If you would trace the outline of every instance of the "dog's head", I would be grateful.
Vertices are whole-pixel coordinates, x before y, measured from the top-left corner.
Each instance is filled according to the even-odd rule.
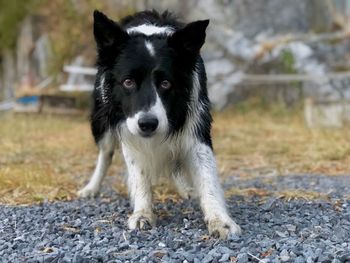
[[[181,129],[185,122],[188,114],[193,86],[193,73],[199,58],[199,52],[205,40],[205,31],[210,20],[197,21],[177,28],[170,25],[158,26],[151,24],[139,24],[133,27],[129,26],[122,26],[107,17],[99,11],[94,11],[94,34],[97,45],[98,57],[97,63],[107,81],[110,92],[110,103],[116,104],[122,113],[128,130],[134,135],[148,137],[158,134],[168,134]]]

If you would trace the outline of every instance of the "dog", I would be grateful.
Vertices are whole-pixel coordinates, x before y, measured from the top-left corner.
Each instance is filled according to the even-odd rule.
[[[210,234],[224,238],[232,234],[238,235],[242,230],[229,215],[217,174],[216,160],[214,156],[210,131],[212,119],[206,85],[206,73],[200,50],[205,41],[207,27],[210,20],[201,20],[187,24],[181,23],[171,12],[143,11],[124,18],[119,23],[112,20],[100,11],[94,10],[94,33],[97,49],[97,70],[95,86],[92,94],[93,102],[91,117],[91,127],[94,138],[99,148],[99,153],[95,170],[88,184],[77,193],[81,197],[94,197],[98,192],[103,178],[111,162],[117,143],[121,146],[122,152],[128,171],[127,181],[133,212],[128,221],[129,229],[145,229],[155,226],[155,216],[152,210],[152,186],[163,179],[167,179],[185,199],[193,195],[199,198],[205,221]]]

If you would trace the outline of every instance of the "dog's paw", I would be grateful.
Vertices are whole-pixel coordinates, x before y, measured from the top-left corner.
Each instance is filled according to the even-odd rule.
[[[155,217],[153,213],[151,212],[140,211],[135,213],[134,213],[129,217],[128,222],[129,229],[133,230],[136,229],[144,230],[148,230],[155,226]]]
[[[90,186],[89,184],[85,186],[85,187],[78,191],[78,193],[77,193],[80,198],[91,198],[95,197],[98,193],[99,191],[99,187]]]
[[[208,221],[208,226],[209,234],[215,237],[223,239],[227,239],[230,235],[240,235],[242,231],[241,230],[240,226],[233,221],[233,220],[229,218],[225,220],[223,220],[219,218],[215,218],[213,219]]]

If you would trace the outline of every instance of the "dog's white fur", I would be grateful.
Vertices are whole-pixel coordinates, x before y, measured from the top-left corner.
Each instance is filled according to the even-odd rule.
[[[191,102],[191,114],[181,134],[165,139],[168,123],[165,110],[158,95],[155,105],[147,112],[139,112],[129,119],[118,129],[118,134],[114,131],[107,132],[99,144],[100,151],[95,170],[89,183],[78,194],[83,197],[93,196],[97,194],[104,176],[110,163],[117,138],[121,143],[122,151],[128,171],[128,187],[134,211],[128,221],[129,229],[142,228],[147,224],[154,225],[156,220],[152,210],[152,185],[158,183],[159,179],[171,179],[181,195],[187,198],[194,195],[199,197],[204,216],[210,233],[218,232],[221,237],[226,237],[230,234],[237,234],[241,232],[240,228],[229,216],[225,203],[224,196],[217,175],[217,169],[214,155],[210,147],[200,142],[194,135],[194,130],[199,121],[199,114],[204,108],[198,101],[200,86],[197,72],[193,72],[193,90]],[[139,131],[137,124],[139,117],[147,113],[156,115],[160,123],[155,135],[149,138],[144,138],[138,135]],[[141,32],[147,35],[169,32],[169,28],[162,28],[145,25],[131,28],[127,32]]]
[[[145,41],[145,45],[150,54],[150,55],[154,57],[155,55],[155,50],[152,43],[149,41]]]
[[[116,138],[111,131],[105,133],[103,138],[99,143],[98,148],[99,146],[99,153],[96,166],[93,174],[88,184],[82,189],[77,193],[81,197],[90,197],[95,196],[98,192],[100,188],[103,179],[111,163],[114,151],[116,144]]]
[[[159,27],[155,25],[149,24],[144,24],[134,27],[128,28],[127,31],[128,34],[133,33],[140,33],[149,36],[159,34],[164,34],[171,35],[173,32],[174,34],[174,28],[170,27]]]

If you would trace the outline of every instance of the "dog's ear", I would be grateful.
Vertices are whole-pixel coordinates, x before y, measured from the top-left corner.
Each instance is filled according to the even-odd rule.
[[[103,13],[97,10],[95,10],[93,14],[94,16],[94,28],[93,26],[95,40],[97,44],[98,49],[101,50],[106,48],[117,47],[128,39],[128,35],[117,23],[110,19]]]
[[[205,41],[206,33],[206,29],[209,23],[209,20],[202,20],[196,21],[188,24],[183,28],[178,30],[170,37],[168,41],[169,45],[176,49],[178,49],[192,53],[198,53]]]

